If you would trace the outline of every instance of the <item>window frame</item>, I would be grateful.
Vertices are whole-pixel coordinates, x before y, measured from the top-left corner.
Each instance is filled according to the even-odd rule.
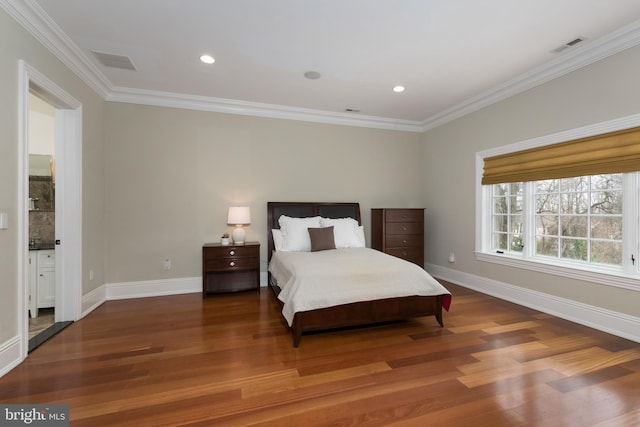
[[[493,252],[491,248],[493,212],[491,185],[482,185],[482,175],[485,158],[558,143],[566,141],[640,126],[640,114],[639,114],[544,136],[482,151],[476,153],[476,192],[475,196],[476,218],[475,252],[476,260],[508,266],[633,290],[640,291],[640,207],[640,172],[624,174],[623,192],[624,196],[623,207],[623,230],[631,230],[623,235],[623,262],[621,268],[617,266],[597,265],[581,262],[533,256],[527,245],[531,248],[533,241],[526,242],[522,254],[510,252],[499,253]],[[630,261],[631,253],[636,259],[635,264]],[[524,201],[526,206],[533,198]]]

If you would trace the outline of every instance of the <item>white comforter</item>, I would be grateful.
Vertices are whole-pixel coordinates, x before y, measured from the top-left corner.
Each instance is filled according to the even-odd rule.
[[[350,248],[312,252],[274,252],[269,266],[269,270],[282,290],[277,297],[284,303],[282,312],[290,327],[296,312],[300,312],[354,302],[405,296],[428,296],[450,294],[445,288],[425,271],[414,264],[369,248]]]

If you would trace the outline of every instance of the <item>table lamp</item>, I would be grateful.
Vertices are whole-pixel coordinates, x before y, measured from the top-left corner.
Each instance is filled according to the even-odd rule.
[[[242,225],[247,225],[251,223],[250,211],[250,207],[229,207],[228,212],[228,218],[227,223],[231,225],[235,225],[237,227],[233,230],[232,237],[234,244],[243,244],[245,241],[246,232]]]

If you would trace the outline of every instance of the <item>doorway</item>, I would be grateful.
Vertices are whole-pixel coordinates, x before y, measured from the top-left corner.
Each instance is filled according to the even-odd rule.
[[[46,77],[24,61],[19,61],[20,86],[19,97],[19,151],[20,155],[19,172],[18,234],[19,274],[21,290],[19,294],[19,307],[25,308],[18,311],[20,329],[22,360],[29,353],[29,309],[35,310],[37,306],[30,305],[29,297],[32,293],[31,283],[36,283],[31,276],[34,272],[30,263],[33,259],[30,246],[48,244],[50,258],[44,262],[42,271],[34,270],[45,284],[43,304],[48,300],[54,308],[52,315],[54,324],[59,327],[79,319],[81,314],[82,262],[81,238],[82,220],[81,202],[82,116],[81,104]],[[35,132],[31,129],[29,109],[35,98],[51,108],[53,116],[53,153],[45,157],[43,169],[49,168],[51,177],[41,179],[45,187],[43,200],[30,200],[30,166],[38,160],[30,161],[30,132]],[[28,217],[40,208],[40,214],[56,218],[50,226],[54,230],[39,228],[35,237]]]
[[[29,222],[28,226],[29,244],[29,294],[28,301],[29,323],[29,353],[64,328],[71,322],[55,322],[55,216],[55,107],[30,91],[28,101],[28,152]]]

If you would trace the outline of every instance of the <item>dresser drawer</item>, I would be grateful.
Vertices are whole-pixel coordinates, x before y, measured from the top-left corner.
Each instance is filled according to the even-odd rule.
[[[421,248],[423,245],[423,238],[422,234],[408,234],[404,235],[400,234],[393,235],[386,235],[386,248],[401,248],[410,247]]]
[[[385,216],[385,220],[387,223],[392,222],[424,222],[424,209],[397,209],[386,211]]]
[[[425,261],[421,259],[422,255],[422,248],[416,247],[409,247],[407,248],[387,248],[385,251],[387,254],[395,256],[415,263],[421,266]]]
[[[392,223],[386,223],[386,234],[391,235],[418,234],[422,235],[424,231],[424,224],[416,222],[412,223],[405,223],[396,222]]]

